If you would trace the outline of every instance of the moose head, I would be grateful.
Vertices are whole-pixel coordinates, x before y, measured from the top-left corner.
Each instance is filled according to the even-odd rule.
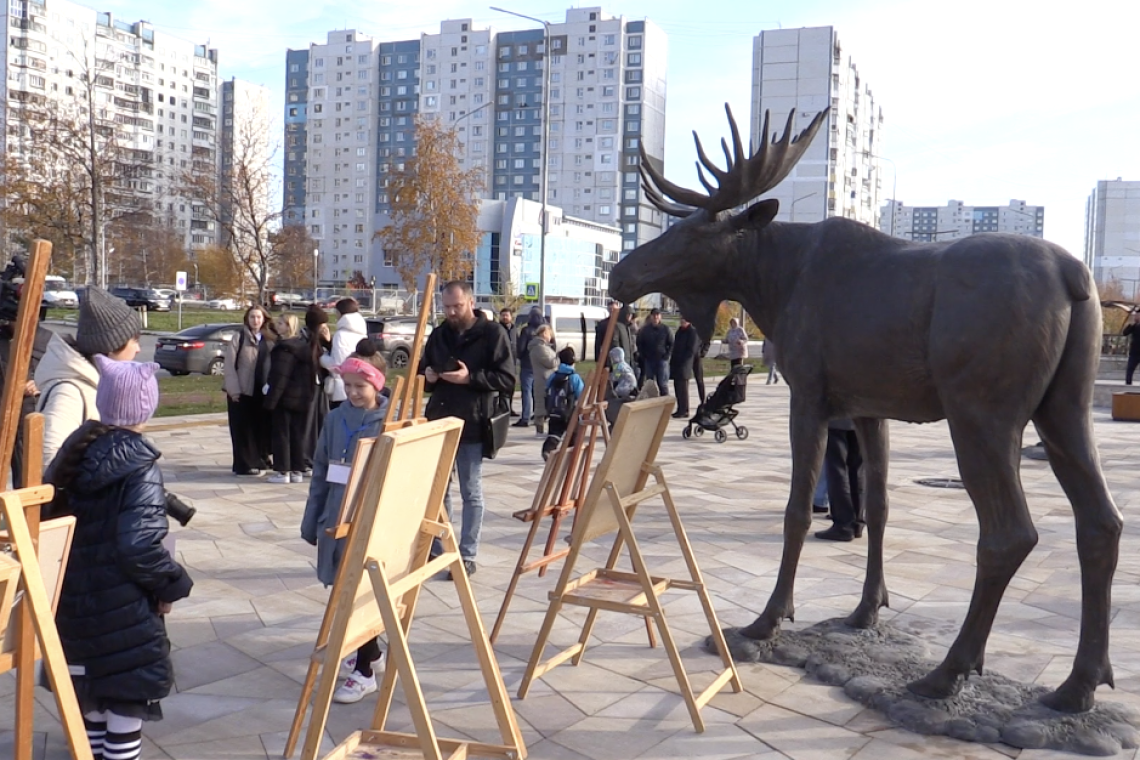
[[[629,303],[649,293],[659,292],[671,297],[702,335],[711,335],[718,305],[726,299],[746,301],[749,296],[734,284],[734,272],[741,256],[750,255],[739,243],[743,234],[764,230],[778,213],[778,201],[767,199],[734,214],[727,213],[778,185],[795,166],[823,122],[828,111],[821,111],[798,136],[791,138],[795,111],[790,112],[782,137],[769,140],[769,113],[765,114],[759,150],[745,154],[739,130],[730,108],[725,104],[732,137],[732,147],[722,138],[721,145],[728,165],[723,170],[709,159],[695,131],[698,177],[706,192],[684,188],[667,180],[650,162],[642,145],[640,170],[647,199],[658,209],[681,220],[661,236],[633,250],[611,271],[610,292],[615,299]],[[716,187],[706,175],[706,171],[716,180]]]

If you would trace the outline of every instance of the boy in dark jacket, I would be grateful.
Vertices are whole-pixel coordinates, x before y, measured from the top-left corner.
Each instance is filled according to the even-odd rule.
[[[493,401],[497,395],[514,387],[515,375],[506,335],[502,328],[474,309],[474,297],[470,284],[452,281],[444,287],[441,296],[446,319],[429,337],[418,371],[425,376],[427,391],[431,392],[424,415],[430,420],[453,416],[465,422],[456,458],[456,466],[463,503],[459,548],[468,576],[474,573],[484,509],[481,478],[481,464],[483,457],[483,426],[492,414]],[[450,516],[451,512],[450,487],[444,503]],[[524,396],[524,414],[530,413]]]
[[[47,478],[58,490],[50,516],[75,515],[75,533],[55,619],[95,757],[137,760],[140,754],[142,721],[162,719],[159,701],[168,695],[173,683],[173,670],[163,617],[173,603],[189,595],[193,582],[162,544],[168,530],[165,489],[157,461],[161,455],[141,433],[157,405],[158,390],[154,375],[158,364],[114,361],[98,354],[94,359],[100,372],[96,403],[102,422],[90,420],[68,438],[52,465]]]

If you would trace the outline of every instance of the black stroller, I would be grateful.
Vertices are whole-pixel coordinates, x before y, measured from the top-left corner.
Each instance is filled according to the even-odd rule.
[[[701,437],[706,430],[713,431],[715,440],[719,443],[724,443],[728,437],[724,427],[731,424],[737,437],[742,440],[746,439],[749,433],[747,427],[734,423],[738,413],[734,406],[746,400],[747,377],[752,371],[752,365],[742,364],[731,368],[729,373],[718,385],[713,393],[701,404],[682,432],[683,438],[688,439],[694,436]]]

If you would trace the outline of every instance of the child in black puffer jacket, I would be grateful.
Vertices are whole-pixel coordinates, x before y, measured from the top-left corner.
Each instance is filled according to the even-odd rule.
[[[58,488],[50,516],[74,515],[78,521],[55,618],[95,758],[138,759],[140,750],[142,721],[162,719],[159,700],[168,695],[174,681],[169,642],[162,617],[175,601],[188,597],[193,582],[161,543],[168,531],[163,480],[156,461],[162,454],[140,433],[158,405],[158,389],[154,375],[158,364],[114,361],[98,354],[95,359],[101,374],[95,402],[102,421],[90,420],[68,438],[48,473],[48,481]]]

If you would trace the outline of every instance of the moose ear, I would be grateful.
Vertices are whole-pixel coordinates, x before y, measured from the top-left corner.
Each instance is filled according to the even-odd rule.
[[[769,224],[777,215],[779,208],[778,199],[765,199],[749,207],[745,211],[731,218],[732,224],[737,230],[750,229],[761,229]]]

